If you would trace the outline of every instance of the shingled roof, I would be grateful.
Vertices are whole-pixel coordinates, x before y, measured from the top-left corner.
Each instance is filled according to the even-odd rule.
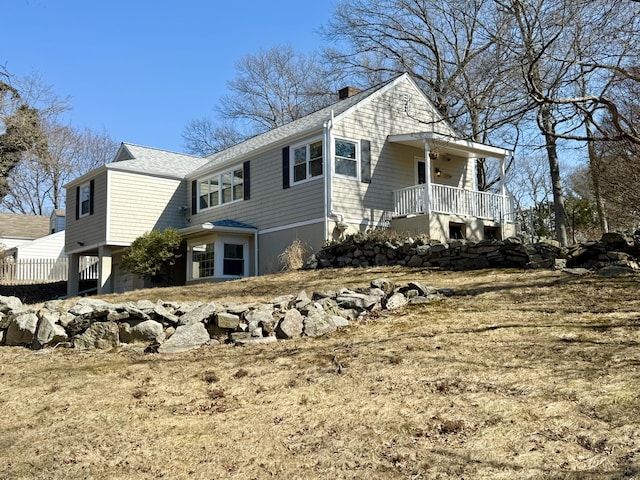
[[[155,175],[174,178],[183,178],[190,172],[199,168],[208,162],[208,160],[200,157],[186,154],[171,152],[150,147],[146,147],[123,142],[113,163],[105,165],[108,169],[125,171]]]
[[[45,216],[9,213],[4,213],[0,212],[0,238],[6,238],[31,240],[45,236],[49,234],[49,217]]]
[[[236,158],[301,134],[322,128],[324,123],[331,119],[331,115],[338,116],[350,109],[369,97],[383,89],[406,74],[403,74],[388,81],[339,101],[329,106],[279,127],[253,137],[245,141],[209,156],[207,164],[189,175],[196,176],[202,172]]]

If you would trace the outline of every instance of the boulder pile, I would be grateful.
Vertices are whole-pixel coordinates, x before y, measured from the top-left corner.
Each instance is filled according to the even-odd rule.
[[[599,241],[581,244],[568,248],[562,248],[556,241],[546,241],[530,244],[516,237],[499,240],[487,240],[476,242],[461,240],[452,240],[448,243],[408,237],[392,239],[382,242],[373,240],[362,235],[351,236],[341,243],[326,246],[308,259],[305,268],[311,269],[324,268],[361,267],[392,265],[448,269],[453,270],[470,270],[488,268],[574,268],[579,267],[591,270],[605,269],[632,272],[638,270],[638,259],[640,255],[640,231],[633,235],[618,233],[607,233]]]
[[[303,291],[296,295],[279,296],[268,303],[240,303],[140,301],[133,303],[114,304],[90,297],[80,299],[70,308],[64,308],[65,303],[59,300],[47,302],[43,307],[36,310],[24,305],[18,298],[0,296],[0,344],[38,349],[49,347],[66,347],[78,349],[110,349],[124,344],[140,344],[149,352],[172,353],[187,351],[206,344],[231,343],[238,345],[269,343],[303,336],[318,337],[329,333],[375,311],[399,309],[408,304],[422,304],[441,300],[453,294],[453,290],[433,287],[414,282],[398,287],[386,278],[373,280],[369,288],[354,290],[345,288],[335,291],[321,291],[309,295]]]

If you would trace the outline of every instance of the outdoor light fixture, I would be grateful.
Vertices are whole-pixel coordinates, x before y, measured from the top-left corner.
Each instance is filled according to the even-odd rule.
[[[435,170],[435,175],[436,177],[440,177],[442,176],[442,172],[440,168],[436,167]]]
[[[438,159],[439,155],[439,152],[433,150],[429,152],[429,157],[432,161]]]

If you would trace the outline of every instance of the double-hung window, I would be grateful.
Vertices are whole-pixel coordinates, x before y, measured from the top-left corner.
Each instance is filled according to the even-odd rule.
[[[300,182],[323,175],[323,146],[322,139],[305,145],[294,146],[291,150],[291,159],[292,183]]]
[[[355,179],[359,178],[360,147],[358,142],[341,139],[335,139],[335,151],[334,170],[336,175]]]
[[[236,201],[243,200],[244,196],[244,176],[243,167],[241,166],[230,170],[218,173],[213,176],[198,182],[199,210],[205,209]]]

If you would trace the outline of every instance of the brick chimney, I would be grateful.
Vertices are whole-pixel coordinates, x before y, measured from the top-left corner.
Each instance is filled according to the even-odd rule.
[[[343,100],[353,96],[356,94],[361,92],[362,90],[355,87],[349,86],[343,88],[338,91],[339,99],[339,100]]]

